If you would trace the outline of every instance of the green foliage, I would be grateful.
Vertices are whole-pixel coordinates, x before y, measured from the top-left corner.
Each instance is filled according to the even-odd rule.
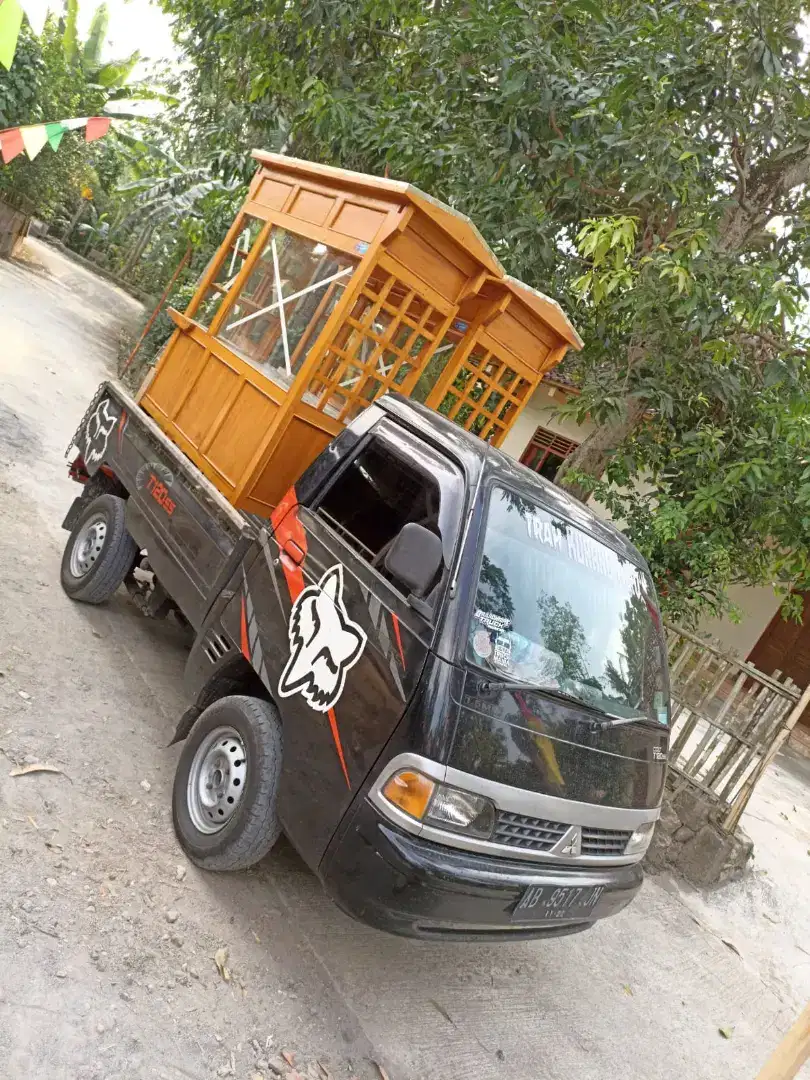
[[[101,53],[109,26],[109,14],[106,4],[102,3],[95,11],[92,18],[88,36],[83,49],[81,62],[85,70],[90,72],[97,71],[100,66]]]
[[[574,455],[564,485],[597,493],[649,557],[666,604],[677,617],[694,617],[699,609],[725,610],[728,585],[776,582],[779,589],[809,588],[808,531],[810,340],[799,314],[807,300],[803,268],[810,257],[810,73],[796,29],[804,12],[796,0],[467,0],[165,0],[192,64],[178,81],[189,121],[222,177],[244,179],[252,168],[247,152],[253,144],[411,181],[469,214],[510,272],[559,297],[576,319],[587,348],[572,364],[583,391],[568,411],[599,422],[601,430]],[[643,481],[642,495],[625,493]]]
[[[68,63],[73,64],[77,61],[79,54],[78,27],[78,15],[79,9],[78,0],[66,0],[63,39],[64,54]]]
[[[6,126],[41,123],[72,116],[92,115],[102,111],[107,95],[98,87],[88,84],[83,74],[68,63],[63,44],[63,31],[54,18],[49,18],[41,38],[36,39],[24,23],[14,62],[9,72],[0,70],[0,121]],[[0,195],[24,201],[37,215],[49,220],[68,199],[78,198],[82,187],[93,182],[92,164],[95,153],[75,134],[67,133],[56,154],[47,145],[32,163],[23,154],[7,166],[0,164]]]

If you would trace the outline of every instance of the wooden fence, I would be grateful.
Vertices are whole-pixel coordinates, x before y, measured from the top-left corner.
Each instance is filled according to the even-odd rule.
[[[670,745],[670,770],[699,790],[718,806],[720,822],[729,832],[735,827],[760,776],[772,758],[774,749],[786,738],[788,721],[795,722],[796,705],[803,692],[790,679],[780,680],[780,671],[769,677],[752,665],[725,654],[704,640],[680,628],[671,626],[667,628],[672,700],[672,731]]]

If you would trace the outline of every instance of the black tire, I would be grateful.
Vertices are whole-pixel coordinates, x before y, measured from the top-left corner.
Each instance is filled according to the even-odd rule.
[[[230,871],[246,869],[261,860],[273,847],[281,832],[276,806],[282,763],[282,726],[278,711],[273,704],[262,699],[240,695],[221,698],[206,708],[195,723],[185,743],[176,769],[173,792],[173,823],[178,840],[191,861],[205,870]],[[202,832],[194,823],[189,805],[189,779],[197,752],[217,728],[232,728],[238,733],[244,746],[247,769],[242,796],[233,815],[219,831],[211,833]]]
[[[73,526],[63,554],[60,577],[63,589],[72,599],[92,604],[101,604],[110,598],[117,590],[131,569],[139,553],[139,548],[126,529],[125,516],[125,501],[119,497],[111,494],[102,494],[88,503]],[[71,564],[74,551],[87,526],[96,517],[104,526],[105,534],[94,554],[92,564],[84,573],[75,574]]]

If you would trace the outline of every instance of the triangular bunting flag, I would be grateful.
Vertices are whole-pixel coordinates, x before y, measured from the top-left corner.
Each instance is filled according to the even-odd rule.
[[[4,163],[8,165],[15,157],[24,152],[25,147],[20,130],[17,127],[0,133],[0,146]]]
[[[57,150],[59,146],[66,129],[62,123],[47,123],[45,127],[47,139],[53,151]]]
[[[48,0],[19,0],[32,31],[38,36],[42,34],[50,5]]]
[[[55,152],[59,147],[65,132],[85,127],[86,131],[85,138],[88,143],[100,138],[107,134],[111,126],[111,117],[69,118],[61,121],[44,124],[32,125],[0,131],[0,154],[4,163],[8,164],[21,153],[26,152],[32,161],[48,143]],[[0,0],[0,14],[8,3],[16,3],[18,0]]]
[[[18,0],[3,0],[0,4],[0,62],[6,69],[10,70],[14,57],[23,16],[23,10]]]
[[[92,117],[88,119],[86,131],[86,142],[89,143],[106,135],[110,127],[111,119],[108,117]]]
[[[48,140],[45,125],[37,125],[35,126],[26,126],[19,129],[27,153],[30,160],[33,160],[40,152]]]

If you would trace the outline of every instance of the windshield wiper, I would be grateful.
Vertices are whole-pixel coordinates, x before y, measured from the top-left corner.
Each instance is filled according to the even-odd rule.
[[[597,713],[601,719],[592,721],[593,730],[605,730],[631,723],[643,721],[651,722],[649,717],[643,714],[633,715],[628,717],[613,713],[573,695],[561,690],[542,686],[535,682],[518,682],[510,680],[484,680],[480,685],[482,690],[502,689],[522,691],[529,690],[555,698],[573,704],[590,712]]]

